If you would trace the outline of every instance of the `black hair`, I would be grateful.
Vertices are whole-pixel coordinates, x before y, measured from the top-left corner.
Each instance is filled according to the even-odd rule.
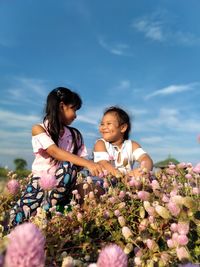
[[[60,103],[62,102],[66,105],[72,105],[76,110],[80,109],[82,105],[82,101],[79,95],[75,92],[74,92],[67,88],[63,87],[57,87],[51,91],[47,97],[46,105],[45,110],[45,115],[43,121],[44,124],[49,134],[57,146],[62,126],[60,115]],[[74,149],[73,153],[76,154],[81,146],[83,142],[81,133],[76,129],[72,127],[65,125],[70,131],[72,135],[72,137],[74,144]],[[74,141],[76,140],[77,142]]]
[[[124,140],[128,140],[129,138],[129,134],[131,130],[131,125],[130,118],[127,112],[120,108],[121,107],[116,106],[112,106],[108,108],[104,111],[104,115],[105,115],[112,112],[116,114],[120,125],[127,124],[127,128],[125,132],[124,133]]]

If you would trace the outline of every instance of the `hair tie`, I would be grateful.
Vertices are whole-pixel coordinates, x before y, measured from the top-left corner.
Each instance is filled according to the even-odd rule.
[[[57,97],[61,98],[62,96],[62,94],[59,88],[56,92],[57,96]]]

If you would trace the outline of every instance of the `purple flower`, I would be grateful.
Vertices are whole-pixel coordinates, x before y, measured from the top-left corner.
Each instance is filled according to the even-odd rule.
[[[98,258],[97,265],[99,267],[127,267],[128,265],[128,261],[127,256],[124,252],[119,246],[115,244],[111,244],[102,249],[100,253]]]
[[[187,264],[182,264],[178,266],[180,267],[196,267],[200,266],[195,264],[189,263],[185,263]]]
[[[0,267],[3,267],[4,259],[3,255],[0,255]]]
[[[42,189],[46,190],[50,190],[56,187],[57,183],[56,177],[50,174],[47,174],[45,171],[43,175],[42,174],[40,179],[39,181],[39,185],[40,185]]]
[[[189,231],[189,223],[187,222],[178,222],[177,229],[178,233],[181,235],[187,235]]]
[[[145,191],[139,191],[137,194],[139,198],[140,199],[144,201],[147,200],[145,201],[149,200],[150,196],[150,193]]]
[[[195,173],[199,173],[200,175],[200,163],[198,163],[193,169],[193,170]]]
[[[167,205],[168,208],[171,214],[176,217],[177,215],[178,217],[178,213],[179,214],[181,210],[179,206],[174,203],[175,202],[170,201]]]
[[[182,246],[187,245],[187,244],[189,241],[187,236],[183,234],[182,234],[180,235],[179,235],[177,239],[180,246],[181,245]]]
[[[7,188],[10,194],[14,195],[18,193],[20,187],[19,183],[16,179],[13,179],[9,180],[7,184]]]
[[[23,223],[22,225],[16,226],[9,236],[9,242],[7,248],[5,259],[5,265],[11,267],[43,267],[45,260],[45,253],[44,251],[45,239],[43,235],[39,229],[35,225],[31,223]]]

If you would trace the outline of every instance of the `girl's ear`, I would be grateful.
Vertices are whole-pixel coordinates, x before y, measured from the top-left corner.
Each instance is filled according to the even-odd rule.
[[[59,106],[60,111],[62,111],[64,107],[64,103],[62,101],[61,103],[60,101]]]
[[[125,122],[124,124],[121,125],[121,133],[123,133],[127,130],[128,126]]]

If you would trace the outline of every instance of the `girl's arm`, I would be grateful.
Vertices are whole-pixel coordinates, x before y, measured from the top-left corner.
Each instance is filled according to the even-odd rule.
[[[142,168],[145,168],[147,172],[150,172],[153,168],[153,162],[150,156],[146,153],[138,157],[140,158],[136,159],[138,160],[136,161],[140,163]],[[131,175],[136,176],[141,175],[141,171],[140,167],[138,168],[137,168],[129,172],[130,177]],[[133,152],[137,150],[138,148],[142,148],[141,147],[137,142],[132,141],[132,146]]]
[[[97,162],[102,166],[102,168],[108,171],[108,173],[112,174],[113,176],[117,176],[121,174],[120,171],[113,167],[109,161],[107,160],[101,160]],[[107,152],[104,142],[101,140],[99,140],[95,143],[94,148],[94,152]]]
[[[62,149],[57,146],[56,144],[51,144],[46,150],[47,153],[53,158],[59,161],[67,161],[71,162],[76,165],[83,167],[85,167],[90,171],[92,175],[97,176],[102,174],[103,172],[103,170],[100,164],[94,163],[94,162],[78,156]],[[39,135],[37,134],[45,133],[45,131],[43,127],[39,125],[34,125],[32,128],[32,136]]]

